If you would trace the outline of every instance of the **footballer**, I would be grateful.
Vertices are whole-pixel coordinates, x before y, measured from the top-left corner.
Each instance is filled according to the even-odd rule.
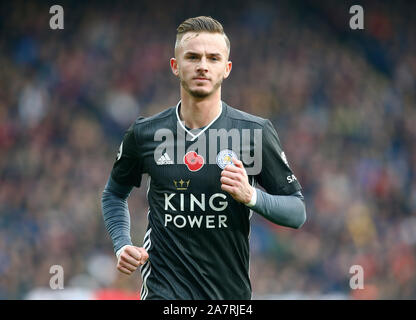
[[[275,224],[297,229],[305,223],[306,211],[300,184],[288,164],[275,128],[269,120],[240,111],[221,100],[221,84],[230,74],[233,62],[229,61],[230,42],[219,22],[211,17],[200,16],[188,19],[178,26],[174,57],[170,61],[171,70],[180,82],[180,102],[151,117],[138,117],[125,134],[101,199],[103,218],[118,260],[117,269],[121,272],[130,275],[139,267],[142,278],[141,299],[196,299],[200,300],[223,299],[231,300],[251,299],[252,291],[249,274],[249,248],[250,220],[253,214],[259,214]],[[130,234],[130,218],[127,200],[133,187],[141,187],[144,172],[149,175],[147,195],[149,207],[147,216],[148,224],[142,245],[132,244]]]

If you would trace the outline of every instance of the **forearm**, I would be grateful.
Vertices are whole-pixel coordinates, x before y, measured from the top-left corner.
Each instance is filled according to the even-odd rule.
[[[297,229],[301,227],[306,222],[306,211],[303,197],[300,191],[288,196],[282,195],[272,195],[262,191],[262,190],[256,188],[255,191],[257,196],[256,203],[252,206],[250,208],[272,222],[276,224]]]
[[[102,203],[102,212],[105,226],[113,242],[114,252],[116,252],[125,245],[132,245],[130,234],[130,216],[128,208],[127,199],[132,189],[132,187],[123,186],[117,183],[110,177],[102,194],[101,205]]]

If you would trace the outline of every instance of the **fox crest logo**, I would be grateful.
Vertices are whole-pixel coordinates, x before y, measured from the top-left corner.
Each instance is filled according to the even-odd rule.
[[[194,151],[190,151],[186,153],[184,157],[184,162],[189,170],[193,172],[195,172],[201,169],[205,162],[203,156],[199,155]]]
[[[220,151],[217,156],[216,159],[217,165],[222,169],[223,169],[228,165],[234,165],[233,161],[232,163],[232,158],[234,158],[238,160],[238,158],[235,152],[231,150],[227,149],[223,149],[225,150]]]

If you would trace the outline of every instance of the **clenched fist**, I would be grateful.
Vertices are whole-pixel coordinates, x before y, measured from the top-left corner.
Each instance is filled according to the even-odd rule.
[[[220,179],[221,185],[221,189],[227,192],[236,200],[244,204],[249,203],[253,196],[256,191],[249,183],[247,174],[243,164],[241,161],[234,158],[231,159],[234,165],[227,165],[221,173],[221,177]]]
[[[144,264],[149,257],[148,252],[143,248],[129,245],[125,245],[127,246],[122,247],[121,251],[118,257],[117,269],[121,272],[128,275],[132,274],[139,266]]]

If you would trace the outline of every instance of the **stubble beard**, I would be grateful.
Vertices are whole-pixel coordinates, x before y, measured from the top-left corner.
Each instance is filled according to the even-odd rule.
[[[221,78],[217,83],[215,83],[212,90],[207,92],[208,91],[197,90],[199,89],[193,90],[191,90],[188,85],[186,81],[181,78],[180,81],[181,85],[188,94],[195,98],[205,98],[209,96],[217,90],[221,85],[224,79],[225,78]]]

